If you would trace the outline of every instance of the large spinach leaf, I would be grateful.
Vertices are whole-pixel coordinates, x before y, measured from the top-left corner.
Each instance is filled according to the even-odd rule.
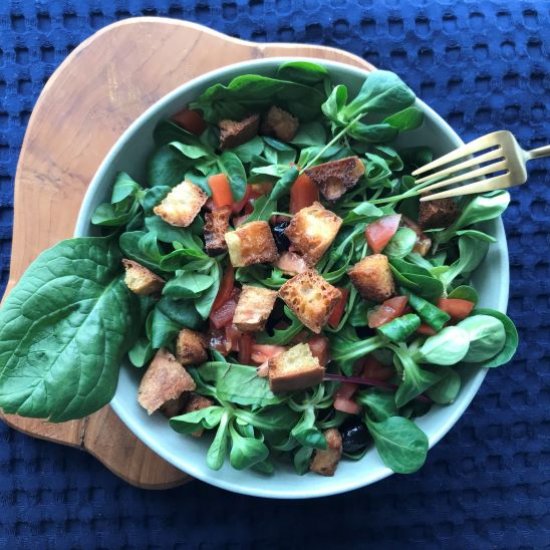
[[[31,265],[5,301],[0,314],[0,407],[7,412],[59,422],[83,417],[96,411],[111,400],[117,385],[119,366],[124,353],[129,349],[137,335],[134,319],[139,317],[138,302],[125,285],[121,276],[120,253],[114,242],[104,238],[87,237],[64,240],[41,254]]]

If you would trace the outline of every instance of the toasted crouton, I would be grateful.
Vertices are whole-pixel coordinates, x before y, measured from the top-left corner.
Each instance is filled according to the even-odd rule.
[[[178,335],[176,343],[176,356],[179,362],[184,366],[199,364],[207,360],[206,345],[206,339],[201,333],[185,328],[183,328]]]
[[[243,285],[242,289],[233,319],[233,324],[240,330],[244,332],[249,332],[260,331],[264,329],[266,322],[273,309],[277,295],[277,291],[265,288]]]
[[[416,252],[422,256],[426,256],[430,249],[432,244],[431,238],[426,235],[422,230],[419,225],[414,222],[407,217],[402,215],[401,222],[402,226],[407,227],[416,232],[417,238],[413,251]]]
[[[257,135],[259,126],[259,114],[253,114],[240,121],[235,121],[227,119],[219,121],[218,125],[220,130],[220,149],[232,149],[250,140]]]
[[[315,449],[312,461],[310,465],[310,470],[324,476],[333,476],[335,472],[342,455],[343,448],[341,435],[336,428],[332,428],[325,431],[324,435],[327,442],[327,449],[323,450],[319,449]]]
[[[150,415],[169,401],[179,398],[184,391],[192,391],[196,388],[196,384],[186,370],[176,359],[172,354],[165,349],[159,349],[146,371],[140,383],[138,391],[138,402]]]
[[[183,392],[178,398],[170,400],[165,403],[161,406],[159,410],[165,417],[170,418],[177,416],[181,414],[185,411],[185,407],[187,402],[189,398],[190,392]]]
[[[196,393],[190,393],[184,410],[185,413],[195,412],[196,411],[213,406],[215,401]],[[204,431],[203,428],[200,428],[191,433],[192,436],[197,437],[201,437]]]
[[[190,225],[208,199],[207,194],[199,187],[193,183],[188,181],[184,181],[172,189],[159,205],[154,207],[154,213],[160,217],[166,222],[171,225],[181,227],[186,227]]]
[[[268,263],[275,262],[278,257],[277,249],[269,224],[264,221],[253,221],[241,225],[234,231],[229,232],[225,234],[225,240],[227,244],[231,263],[235,267],[242,267],[258,263]]]
[[[225,241],[224,236],[228,229],[229,225],[229,220],[231,213],[231,207],[227,206],[215,209],[211,212],[207,212],[205,216],[204,233],[205,249],[208,255],[213,256],[219,255],[227,250],[227,245]]]
[[[279,296],[296,315],[303,324],[315,333],[319,333],[327,321],[333,309],[340,299],[341,295],[340,291],[329,283],[313,269],[295,276],[282,285],[279,291]]]
[[[419,209],[419,224],[423,229],[444,228],[448,227],[458,216],[458,208],[455,202],[452,198],[447,198],[445,199],[439,199],[431,201],[420,202]]]
[[[323,207],[319,202],[314,202],[311,206],[301,209],[295,214],[285,231],[285,235],[291,240],[293,250],[303,256],[309,266],[313,266],[318,262],[333,242],[342,224],[342,219],[332,212]]]
[[[318,165],[308,169],[305,172],[314,182],[319,188],[324,197],[328,200],[335,200],[342,196],[348,189],[356,185],[359,179],[365,173],[365,168],[360,159],[356,156],[352,156]]]
[[[325,369],[320,364],[318,359],[312,355],[310,347],[304,343],[300,343],[281,353],[269,359],[268,366],[268,375],[270,388],[273,392],[301,390],[321,383],[323,380]]]
[[[299,122],[298,119],[286,111],[276,106],[271,106],[264,119],[261,129],[263,134],[275,137],[281,141],[286,142],[290,142],[295,136],[299,126]]]
[[[359,292],[362,297],[368,300],[379,303],[391,297],[395,294],[395,286],[388,258],[382,254],[376,254],[365,257],[353,267],[348,273],[352,282]]]
[[[161,291],[165,281],[160,277],[137,262],[127,259],[123,259],[122,263],[125,269],[125,285],[134,293],[140,295],[150,295]]]

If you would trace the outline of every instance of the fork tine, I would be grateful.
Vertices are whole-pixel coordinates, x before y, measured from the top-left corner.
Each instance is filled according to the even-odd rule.
[[[421,197],[420,200],[422,202],[465,195],[484,192],[499,189],[503,189],[511,186],[509,176],[508,174],[504,174],[481,181],[458,187],[445,191],[426,196]]]
[[[494,132],[476,139],[421,167],[412,172],[412,176],[417,176],[451,162],[478,151],[499,144],[491,138],[500,132]]]
[[[503,170],[507,168],[507,160],[503,160],[457,176],[440,181],[426,187],[421,190],[422,193],[428,193],[436,189],[456,183],[463,182],[478,177],[490,174],[491,173]]]
[[[499,148],[488,152],[488,153],[469,159],[461,163],[457,164],[436,172],[432,174],[416,180],[416,185],[421,184],[427,181],[451,174],[451,173],[460,171],[464,169],[475,165],[502,157],[502,150],[500,146]]]

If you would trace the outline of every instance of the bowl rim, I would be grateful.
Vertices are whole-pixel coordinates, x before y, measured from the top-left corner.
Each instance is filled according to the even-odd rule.
[[[112,146],[96,171],[87,189],[80,208],[74,232],[75,237],[87,235],[90,225],[89,214],[94,198],[104,179],[109,167],[124,147],[127,140],[133,136],[137,130],[160,110],[190,88],[203,86],[214,77],[222,81],[231,73],[250,71],[259,68],[273,67],[285,62],[294,61],[308,61],[363,77],[372,72],[362,68],[335,61],[312,57],[286,56],[279,56],[238,62],[209,71],[182,84],[166,94],[149,107],[131,123]],[[109,405],[130,431],[152,450],[178,469],[197,479],[217,487],[240,494],[266,498],[289,499],[315,498],[343,493],[369,486],[393,474],[392,470],[382,465],[366,481],[364,475],[327,485],[320,483],[315,490],[297,488],[291,493],[266,488],[261,486],[242,486],[235,482],[212,476],[191,462],[187,462],[182,466],[181,455],[176,455],[159,443],[152,433],[127,410],[118,396],[118,388]],[[464,413],[477,393],[489,369],[481,368],[472,376],[467,393],[463,388],[454,408],[450,411],[441,424],[429,437],[429,449],[436,445],[451,429]],[[506,312],[509,296],[509,258],[507,241],[502,218],[496,218],[496,231],[500,234],[496,245],[502,255],[502,262],[506,267],[501,274],[497,310]],[[458,147],[464,143],[451,126],[435,111],[420,99],[416,97],[416,102],[448,136]]]

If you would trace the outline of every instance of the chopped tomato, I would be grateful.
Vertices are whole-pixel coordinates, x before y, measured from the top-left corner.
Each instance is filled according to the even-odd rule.
[[[467,300],[455,298],[440,298],[437,305],[440,309],[449,314],[454,321],[459,321],[465,319],[472,311],[475,304],[472,302]]]
[[[200,111],[188,109],[183,109],[177,113],[172,117],[172,121],[189,132],[198,136],[203,133],[207,126]]]
[[[332,328],[336,328],[339,324],[343,316],[349,295],[350,292],[348,288],[339,288],[338,290],[340,291],[341,297],[332,310],[328,318],[328,323]]]
[[[408,300],[408,296],[396,296],[396,297],[386,300],[380,305],[375,307],[367,313],[368,321],[368,326],[371,328],[376,328],[381,326],[398,317],[403,315],[407,306]]]
[[[261,344],[253,343],[251,349],[251,361],[258,364],[262,364],[266,362],[271,358],[284,352],[287,348],[283,346]]]
[[[214,301],[212,305],[211,311],[214,312],[230,298],[234,287],[234,268],[230,263],[227,267],[222,279],[218,292]]]
[[[208,183],[212,192],[212,197],[215,207],[218,208],[225,206],[233,206],[233,197],[229,181],[226,175],[222,173],[213,175],[208,178]]]
[[[244,197],[240,201],[236,202],[232,205],[232,210],[234,214],[237,214],[243,210],[247,210],[249,211],[244,213],[249,213],[253,210],[252,201],[262,195],[261,193],[250,185],[247,185]]]
[[[302,273],[308,270],[308,267],[303,257],[293,252],[285,251],[279,257],[275,265],[280,270],[287,274],[294,275]]]
[[[366,227],[365,234],[367,242],[371,250],[375,253],[380,253],[386,246],[398,230],[402,215],[398,214],[385,216],[371,223]]]
[[[357,384],[349,382],[343,382],[338,389],[335,395],[335,399],[333,405],[334,409],[343,412],[350,414],[359,414],[361,408],[352,398],[359,386]]]
[[[432,336],[438,333],[430,326],[424,323],[422,323],[416,331],[419,334],[427,336]]]
[[[314,357],[317,357],[321,366],[325,366],[329,360],[329,342],[327,338],[323,336],[317,335],[309,339],[307,342],[310,348],[311,352]]]
[[[217,309],[210,314],[210,323],[215,329],[219,329],[228,325],[232,322],[237,305],[237,298],[232,297],[225,302]]]
[[[306,173],[299,175],[291,187],[290,192],[290,211],[293,215],[303,208],[310,206],[315,202],[319,200],[319,190],[317,186]]]
[[[372,355],[367,355],[362,361],[362,366],[361,377],[373,379],[373,380],[386,381],[392,378],[395,373],[394,367],[385,365],[380,362]]]
[[[250,364],[251,360],[251,355],[253,339],[251,334],[247,333],[242,333],[239,340],[239,362],[245,365]]]

